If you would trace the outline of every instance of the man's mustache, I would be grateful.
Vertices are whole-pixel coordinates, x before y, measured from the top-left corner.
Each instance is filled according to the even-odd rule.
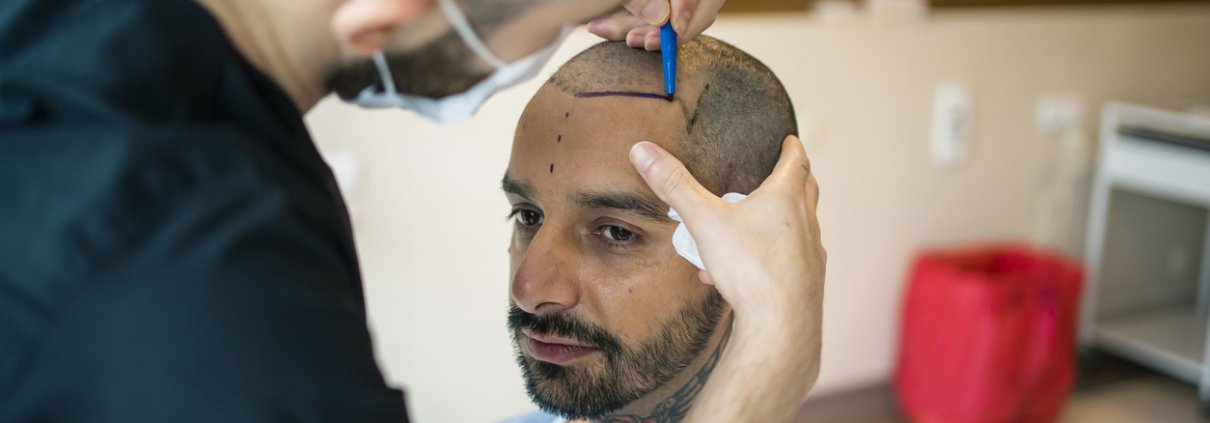
[[[559,314],[536,315],[524,311],[514,305],[510,307],[508,315],[508,327],[517,334],[523,329],[527,329],[539,335],[553,335],[573,339],[577,341],[597,348],[610,355],[618,355],[622,350],[621,344],[618,339],[599,326],[570,316]]]

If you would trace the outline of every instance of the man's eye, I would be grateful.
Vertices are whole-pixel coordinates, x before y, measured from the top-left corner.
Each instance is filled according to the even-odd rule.
[[[543,223],[543,216],[538,212],[531,210],[518,210],[514,212],[518,223],[524,226],[534,226]]]
[[[599,229],[600,234],[613,242],[624,243],[633,241],[638,236],[631,231],[618,226],[606,225]]]

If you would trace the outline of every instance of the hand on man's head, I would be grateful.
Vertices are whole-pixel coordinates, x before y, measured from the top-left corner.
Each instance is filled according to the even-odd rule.
[[[668,22],[672,22],[672,26],[678,35],[678,42],[683,43],[694,39],[713,23],[725,0],[628,0],[623,4],[626,10],[609,17],[594,20],[588,24],[589,31],[605,39],[616,41],[625,40],[628,46],[653,51],[660,49],[660,32],[659,27]]]

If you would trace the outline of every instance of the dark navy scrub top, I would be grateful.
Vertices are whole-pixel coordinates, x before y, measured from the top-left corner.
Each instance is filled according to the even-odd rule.
[[[0,0],[0,422],[406,422],[403,394],[386,386],[372,353],[359,272],[348,216],[330,171],[317,152],[294,105],[280,89],[239,55],[214,19],[193,0]]]

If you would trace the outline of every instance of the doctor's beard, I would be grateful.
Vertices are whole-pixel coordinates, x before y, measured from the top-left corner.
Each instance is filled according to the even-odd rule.
[[[493,69],[481,61],[454,31],[450,30],[423,46],[403,52],[387,50],[386,55],[393,80],[398,92],[438,99],[465,91],[492,74]],[[346,59],[329,72],[326,85],[345,101],[355,99],[365,88],[373,86],[379,90],[383,89],[381,77],[371,58]]]

